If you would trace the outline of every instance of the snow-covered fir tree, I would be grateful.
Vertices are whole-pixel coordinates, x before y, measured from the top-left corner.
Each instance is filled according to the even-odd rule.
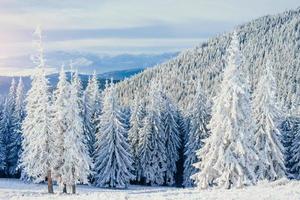
[[[249,88],[242,72],[241,67],[241,57],[239,49],[239,40],[236,32],[234,32],[232,38],[231,44],[228,50],[229,52],[228,60],[220,90],[214,100],[212,110],[212,117],[210,121],[209,127],[211,131],[211,136],[205,141],[205,145],[197,153],[198,159],[201,161],[193,165],[201,171],[192,176],[198,188],[206,188],[212,186],[222,187],[226,188],[241,187],[245,185],[250,185],[256,183],[256,177],[254,170],[257,155],[253,148],[254,147],[253,136],[253,120],[251,116],[251,112]]]
[[[53,118],[52,122],[52,126],[55,144],[54,149],[55,156],[54,173],[56,179],[60,185],[65,187],[66,183],[63,177],[64,175],[65,159],[65,155],[66,151],[68,151],[65,147],[66,138],[65,134],[67,133],[73,122],[70,118],[68,106],[70,106],[70,83],[67,81],[65,72],[62,66],[59,76],[59,80],[57,84],[56,90],[54,92],[54,100],[52,108],[52,114]],[[62,191],[65,192],[67,191]]]
[[[21,77],[20,77],[16,90],[15,107],[12,115],[13,127],[11,131],[11,142],[9,147],[10,149],[10,153],[8,156],[8,162],[10,163],[9,174],[11,175],[15,175],[19,173],[18,167],[19,163],[20,154],[21,154],[22,133],[22,123],[25,116],[24,105],[25,94],[24,93],[24,87],[23,82]]]
[[[267,62],[265,69],[262,74],[259,81],[256,89],[254,92],[253,106],[254,110],[253,114],[256,122],[255,135],[255,148],[258,153],[260,159],[256,167],[256,173],[258,178],[261,179],[275,180],[285,176],[285,169],[283,153],[283,147],[280,140],[280,133],[277,127],[278,125],[278,120],[280,116],[280,112],[276,106],[275,94],[276,88],[275,78],[272,74],[271,67],[269,62]]]
[[[10,175],[10,171],[15,171],[11,169],[16,167],[16,163],[13,162],[15,161],[11,158],[11,154],[14,154],[14,139],[13,114],[15,109],[16,87],[16,83],[14,79],[12,79],[11,85],[10,87],[8,96],[6,97],[3,109],[3,113],[2,118],[0,122],[0,134],[1,146],[0,150],[1,150],[0,154],[1,162],[2,169],[4,174],[8,176]]]
[[[136,98],[132,107],[132,113],[130,119],[130,128],[128,134],[128,139],[130,144],[131,150],[133,157],[133,161],[134,173],[136,181],[140,181],[141,173],[140,175],[140,170],[139,149],[139,144],[140,132],[143,126],[143,120],[146,114],[145,108],[145,104],[141,99],[137,98]]]
[[[297,74],[295,81],[297,83],[295,86],[294,91],[292,98],[292,103],[291,107],[292,107],[289,117],[286,119],[284,124],[286,129],[285,129],[283,134],[284,134],[286,140],[283,142],[287,142],[285,148],[285,155],[287,171],[290,178],[294,178],[298,180],[300,180],[300,146],[300,83],[300,68],[297,69],[299,70],[294,72]]]
[[[167,158],[166,162],[165,183],[168,185],[174,185],[175,183],[175,175],[177,171],[177,166],[176,164],[179,159],[179,150],[181,142],[180,133],[179,134],[178,114],[177,109],[171,100],[171,99],[165,96],[164,98],[164,102],[163,119],[162,124],[165,136],[166,158]]]
[[[189,132],[190,121],[189,117],[184,115],[183,112],[178,110],[177,113],[177,121],[179,133],[179,135],[181,142],[178,151],[179,159],[177,162],[177,171],[175,175],[176,186],[181,187],[183,186],[184,178],[184,165],[185,159],[184,155],[185,145],[186,144]]]
[[[72,75],[71,81],[69,99],[63,99],[68,102],[68,103],[64,109],[66,112],[66,116],[68,125],[67,128],[63,134],[63,148],[64,150],[62,156],[63,160],[63,164],[59,167],[59,174],[61,174],[60,181],[68,186],[72,186],[72,193],[76,193],[75,186],[78,183],[88,183],[88,177],[90,173],[91,161],[85,141],[83,130],[83,121],[81,117],[81,111],[80,109],[82,101],[81,102],[80,91],[81,85],[77,72]],[[66,91],[65,89],[61,91]]]
[[[140,132],[139,149],[139,155],[141,166],[141,176],[143,181],[152,185],[158,184],[159,185],[163,184],[165,180],[165,174],[167,165],[166,148],[166,138],[165,136],[162,118],[163,104],[163,99],[161,87],[157,82],[153,82],[150,93],[150,102],[146,110],[147,115],[145,117],[143,121],[143,127]]]
[[[292,151],[293,147],[293,141],[298,141],[295,138],[297,134],[298,128],[299,127],[298,124],[300,124],[300,118],[295,117],[291,116],[287,116],[283,121],[281,124],[280,129],[281,134],[282,132],[282,142],[284,149],[284,163],[285,161],[286,174],[288,178],[297,178],[299,171],[297,171],[294,167],[294,171],[293,172],[292,168],[295,164],[295,162],[293,161],[299,162],[299,160],[295,159],[293,159],[294,154],[297,153],[297,149],[295,153]]]
[[[95,71],[90,79],[89,78],[88,84],[84,92],[83,97],[83,115],[84,129],[84,133],[86,137],[88,147],[91,158],[92,157],[94,152],[96,127],[99,122],[96,120],[99,119],[99,115],[101,112],[102,103],[101,102],[101,95],[99,89],[96,72]]]
[[[127,133],[125,132],[127,131],[126,124],[124,124],[124,116],[119,105],[115,92],[115,86],[111,83],[110,87],[106,88],[104,92],[103,107],[102,113],[100,117],[100,122],[97,129],[96,138],[96,147],[94,156],[95,164],[94,168],[95,174],[95,185],[99,187],[107,187],[126,188],[128,185],[130,180],[134,178],[132,171],[133,170],[132,163],[133,162],[129,144],[126,137]]]
[[[183,185],[186,187],[190,187],[194,185],[191,176],[199,171],[193,166],[194,163],[199,162],[198,158],[196,155],[196,151],[203,147],[204,143],[203,140],[209,136],[209,131],[208,126],[210,110],[209,109],[209,103],[207,99],[203,93],[200,82],[198,85],[196,92],[195,98],[190,107],[190,115],[189,113],[190,124],[188,136],[187,141],[185,145],[185,150],[184,154],[185,158],[184,167],[184,176]]]
[[[289,156],[290,158],[289,164],[290,164],[288,173],[289,171],[290,178],[294,178],[298,180],[300,180],[300,118],[299,116],[296,120],[292,130],[293,130],[294,135],[295,134],[292,140],[290,150],[291,156]]]
[[[32,77],[31,87],[27,94],[25,112],[26,112],[26,116],[22,124],[22,131],[23,135],[22,148],[23,150],[21,160],[21,167],[29,177],[31,177],[37,182],[44,181],[46,176],[48,181],[48,192],[53,194],[52,180],[51,176],[52,174],[51,170],[55,156],[52,151],[53,147],[53,140],[50,110],[50,98],[48,81],[45,75],[45,66],[43,50],[41,29],[37,28],[35,32],[37,39],[35,43],[37,47],[37,55],[32,59],[37,66],[34,74]]]

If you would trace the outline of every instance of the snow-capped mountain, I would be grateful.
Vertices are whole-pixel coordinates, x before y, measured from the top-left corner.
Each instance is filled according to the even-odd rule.
[[[300,8],[275,15],[270,15],[262,17],[245,24],[236,27],[241,48],[241,51],[244,56],[242,67],[240,70],[244,70],[247,74],[251,85],[251,90],[255,89],[259,77],[267,62],[270,62],[274,71],[277,87],[277,93],[278,101],[286,106],[287,109],[290,109],[292,101],[299,101],[300,65]],[[152,80],[160,81],[168,94],[172,98],[179,104],[180,108],[184,109],[188,107],[194,96],[197,84],[199,80],[208,97],[214,96],[218,91],[221,78],[227,56],[226,50],[231,40],[232,31],[204,42],[193,48],[180,53],[177,57],[170,60],[151,69],[147,69],[141,73],[133,77],[118,84],[119,95],[125,105],[132,104],[133,97],[139,94],[142,97],[146,97]]]

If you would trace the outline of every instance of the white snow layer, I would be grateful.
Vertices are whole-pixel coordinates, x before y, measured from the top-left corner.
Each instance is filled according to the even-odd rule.
[[[262,200],[291,200],[300,199],[300,181],[291,181],[284,179],[274,182],[261,182],[255,186],[251,186],[241,189],[233,189],[229,190],[223,189],[216,189],[200,190],[195,188],[187,189],[183,189],[171,187],[156,187],[138,186],[130,185],[129,189],[123,190],[119,189],[108,189],[96,188],[91,186],[83,185],[78,186],[78,194],[74,195],[68,194],[61,194],[57,193],[53,194],[47,194],[47,186],[44,184],[27,184],[15,179],[8,179],[0,178],[0,200],[48,200],[52,199],[59,200],[135,200],[149,200],[147,199],[156,200],[164,199],[173,200],[215,200],[219,199],[224,200],[251,200],[255,199]],[[56,192],[59,190],[55,187]]]

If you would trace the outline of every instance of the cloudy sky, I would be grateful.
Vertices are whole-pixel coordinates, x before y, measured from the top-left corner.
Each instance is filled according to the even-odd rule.
[[[147,53],[156,53],[177,51],[194,46],[204,40],[231,29],[237,25],[263,15],[277,13],[300,6],[299,0],[182,0],[0,0],[0,71],[0,75],[5,73],[9,69],[13,70],[13,66],[7,66],[1,59],[6,59],[24,55],[29,55],[32,51],[32,33],[36,26],[40,25],[44,30],[45,40],[44,46],[47,51],[64,51],[91,52],[97,54],[117,54],[128,53],[132,54]]]

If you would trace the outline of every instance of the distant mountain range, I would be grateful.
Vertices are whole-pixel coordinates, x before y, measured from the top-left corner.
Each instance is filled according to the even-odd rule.
[[[112,78],[115,82],[120,82],[118,81],[125,79],[123,78],[128,78],[144,70],[142,69],[132,69],[128,70],[122,70],[109,72],[97,75],[100,89],[103,89],[105,85],[105,81]],[[8,93],[9,87],[13,78],[17,81],[19,80],[19,77],[0,76],[0,95],[4,95]],[[55,87],[58,81],[58,73],[54,73],[47,76],[50,83],[52,87]],[[80,78],[82,82],[83,87],[86,87],[88,80],[91,75],[83,74],[79,74]],[[25,88],[27,91],[30,87],[31,80],[29,76],[23,76],[22,79],[24,83]],[[69,80],[70,78],[72,73],[68,72],[66,73]]]
[[[95,71],[98,75],[101,87],[103,87],[105,80],[113,78],[116,82],[132,76],[142,71],[146,68],[152,67],[178,55],[178,52],[155,54],[131,54],[109,55],[100,55],[92,53],[73,52],[56,51],[52,52],[49,52],[45,54],[47,68],[57,72],[61,66],[65,63],[65,69],[69,71],[69,62],[73,63],[74,68],[81,72],[80,77],[84,86],[87,82],[90,75],[85,74],[91,74]],[[25,55],[12,58],[5,58],[1,59],[1,65],[10,67],[16,69],[16,71],[30,69],[34,67],[29,55]],[[18,79],[20,77],[0,76],[0,95],[4,95],[7,94],[12,78]],[[58,73],[53,73],[48,76],[52,86],[55,86],[58,80]],[[31,80],[29,76],[24,76],[23,79],[26,89],[29,89]]]
[[[77,69],[81,73],[88,74],[92,74],[95,70],[97,74],[107,73],[107,72],[124,70],[141,69],[147,68],[161,63],[169,59],[178,55],[177,52],[154,54],[131,54],[109,55],[100,55],[95,53],[77,52],[54,51],[45,53],[46,65],[50,71],[58,71],[61,66],[65,64],[65,69],[69,70],[69,63],[72,62],[75,69]],[[0,59],[1,66],[3,66],[9,69],[13,69],[17,72],[24,70],[32,69],[34,65],[31,60],[29,55],[23,55],[21,56],[4,58]]]

